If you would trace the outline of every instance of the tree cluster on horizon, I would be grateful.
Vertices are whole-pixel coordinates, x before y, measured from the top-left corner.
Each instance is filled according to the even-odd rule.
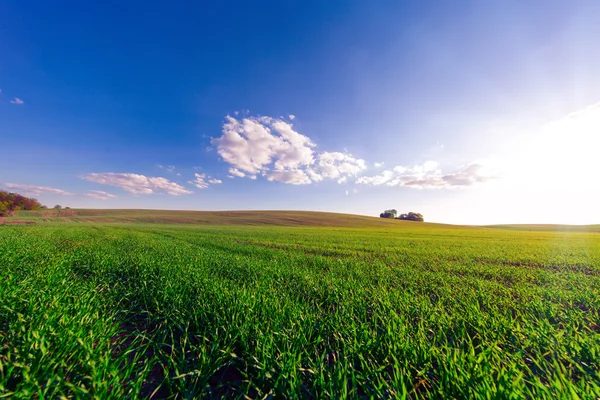
[[[422,214],[414,212],[411,212],[398,216],[398,213],[396,209],[389,209],[384,211],[384,212],[380,214],[380,218],[385,218],[403,220],[422,222],[424,222],[424,218]]]
[[[17,193],[8,192],[0,189],[0,216],[7,216],[17,211],[24,210],[37,210],[43,207],[37,199],[24,196]]]

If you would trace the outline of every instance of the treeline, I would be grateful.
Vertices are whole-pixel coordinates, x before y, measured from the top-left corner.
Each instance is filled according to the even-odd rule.
[[[405,214],[398,215],[397,210],[393,209],[389,209],[380,214],[380,218],[386,218],[404,220],[422,222],[424,222],[424,218],[422,214],[414,212],[410,212]]]
[[[37,199],[31,198],[21,195],[17,193],[13,193],[2,190],[0,190],[0,216],[7,216],[17,211],[24,210],[37,210],[43,207]]]

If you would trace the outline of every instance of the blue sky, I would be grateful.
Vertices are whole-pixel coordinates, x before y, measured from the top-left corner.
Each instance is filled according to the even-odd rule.
[[[600,3],[593,1],[386,1],[188,2],[63,2],[59,3],[9,1],[0,6],[0,187],[37,196],[43,203],[99,208],[240,209],[304,209],[377,215],[385,208],[422,212],[429,221],[476,224],[505,222],[600,223],[597,149],[600,123],[600,54],[596,48],[600,30]]]

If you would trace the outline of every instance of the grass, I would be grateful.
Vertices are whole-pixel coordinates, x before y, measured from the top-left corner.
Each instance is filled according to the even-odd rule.
[[[14,218],[7,218],[6,221],[35,222],[77,222],[116,223],[150,223],[173,224],[216,225],[247,225],[312,226],[349,227],[368,227],[397,226],[399,221],[356,215],[320,212],[300,211],[196,211],[170,210],[140,210],[118,209],[78,209],[76,210],[60,210],[22,211]]]
[[[0,396],[19,398],[95,397],[100,398],[282,397],[297,398],[598,398],[600,392],[600,234],[572,232],[530,232],[450,226],[370,219],[366,222],[328,214],[245,215],[241,220],[245,225],[118,223],[123,220],[144,221],[150,212],[114,211],[115,223],[81,223],[94,215],[77,214],[71,222],[0,226]]]
[[[600,233],[600,225],[568,225],[546,224],[515,224],[511,225],[490,225],[486,227],[493,228],[506,229],[511,230],[534,231],[559,232],[579,232]]]

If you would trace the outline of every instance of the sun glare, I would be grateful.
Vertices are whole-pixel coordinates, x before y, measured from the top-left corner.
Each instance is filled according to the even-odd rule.
[[[597,160],[597,152],[600,147],[600,102],[583,110],[572,114],[543,126],[537,134],[532,135],[530,140],[520,149],[515,149],[518,158],[513,169],[515,181],[525,184],[530,187],[553,189],[569,192],[585,191],[598,186],[598,180],[594,177],[600,169]]]

